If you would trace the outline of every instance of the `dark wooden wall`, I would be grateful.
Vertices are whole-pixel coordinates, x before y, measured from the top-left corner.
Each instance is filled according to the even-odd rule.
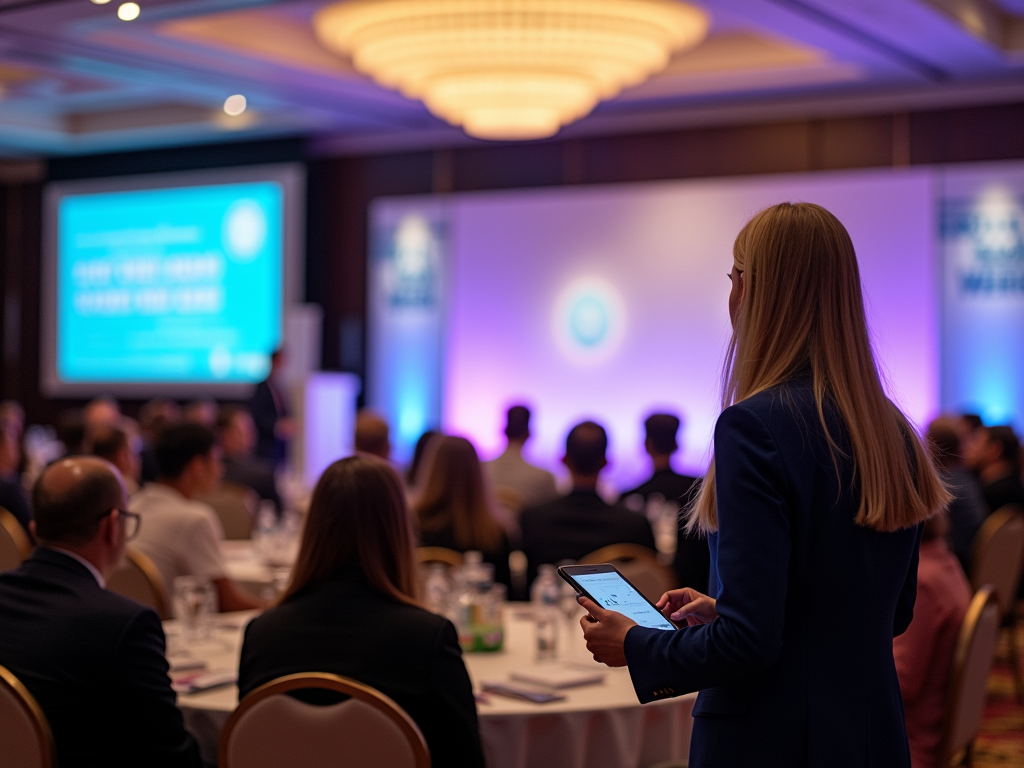
[[[978,107],[690,129],[653,133],[506,145],[498,144],[368,156],[308,158],[308,206],[306,299],[324,307],[324,367],[361,372],[364,331],[368,205],[375,198],[383,196],[775,173],[811,172],[858,168],[1024,159],[1024,102]],[[38,397],[40,184],[8,185],[2,189],[2,252],[4,364],[1,396],[22,399],[34,420],[51,420],[63,404]],[[64,160],[50,164],[49,178],[66,178],[297,159],[303,155],[300,141],[138,153],[113,157]],[[16,344],[7,343],[12,314],[19,318]],[[11,296],[20,299],[19,312],[7,311]]]

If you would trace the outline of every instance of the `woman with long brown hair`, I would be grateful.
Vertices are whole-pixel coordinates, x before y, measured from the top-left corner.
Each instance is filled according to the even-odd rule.
[[[444,547],[462,552],[473,550],[482,551],[485,562],[494,564],[496,580],[508,586],[510,577],[508,561],[509,541],[506,531],[494,516],[477,452],[469,439],[453,436],[435,437],[428,456],[423,489],[414,505],[422,545]]]
[[[475,703],[454,627],[449,620],[418,607],[412,531],[401,482],[386,462],[369,457],[356,456],[339,460],[326,469],[314,490],[293,576],[279,604],[251,622],[246,630],[239,670],[240,696],[280,676],[303,672],[329,672],[354,679],[378,689],[398,703],[417,723],[427,742],[434,766],[483,766]]]
[[[891,639],[906,630],[913,613],[921,523],[947,503],[949,498],[924,448],[901,411],[885,396],[870,345],[855,251],[846,229],[820,205],[783,203],[764,210],[752,218],[735,239],[729,308],[734,331],[724,371],[723,411],[714,430],[714,458],[689,515],[689,526],[707,535],[712,558],[710,597],[685,588],[665,594],[658,606],[683,627],[676,631],[651,630],[581,598],[589,613],[582,623],[588,646],[598,661],[628,668],[641,702],[697,691],[689,766],[910,766],[910,760]]]

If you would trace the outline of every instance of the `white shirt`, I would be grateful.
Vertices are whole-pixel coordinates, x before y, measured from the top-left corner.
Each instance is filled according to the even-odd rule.
[[[511,445],[497,458],[484,464],[484,470],[493,486],[510,488],[522,498],[524,508],[544,503],[557,497],[556,482],[553,474],[545,470],[527,463],[523,457],[518,446]]]
[[[161,573],[168,594],[173,594],[175,577],[192,576],[213,581],[226,577],[220,543],[224,537],[222,526],[214,510],[203,502],[188,500],[172,487],[157,483],[149,483],[131,498],[128,508],[141,516],[139,534],[132,544],[149,558]]]
[[[87,568],[93,576],[101,588],[106,589],[106,584],[105,579],[99,570],[90,562],[74,552],[55,546],[47,546],[47,548],[56,551],[77,561]]]

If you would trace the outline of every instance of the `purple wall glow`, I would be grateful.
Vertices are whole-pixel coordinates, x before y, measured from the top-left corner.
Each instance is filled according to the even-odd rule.
[[[588,416],[604,424],[611,435],[609,482],[621,488],[649,472],[642,448],[642,419],[655,408],[665,407],[685,415],[679,467],[697,471],[705,465],[713,426],[718,413],[720,367],[729,329],[726,304],[733,238],[744,222],[760,208],[785,200],[817,202],[832,210],[849,229],[858,253],[876,353],[888,377],[891,394],[917,424],[934,415],[938,401],[937,301],[933,260],[932,182],[928,172],[899,170],[705,180],[566,190],[461,195],[451,198],[450,280],[444,369],[443,424],[446,431],[470,436],[487,459],[501,451],[504,407],[523,400],[534,408],[533,435],[527,453],[538,463],[557,470],[567,429]]]

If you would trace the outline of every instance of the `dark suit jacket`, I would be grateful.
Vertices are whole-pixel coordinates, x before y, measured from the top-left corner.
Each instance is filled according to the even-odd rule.
[[[277,509],[281,510],[281,501],[276,487],[273,464],[268,460],[255,457],[244,458],[224,457],[223,464],[224,469],[223,480],[242,485],[251,489],[262,499],[272,501]]]
[[[542,505],[524,511],[521,516],[522,548],[528,559],[530,582],[536,575],[538,565],[555,564],[563,560],[577,560],[590,553],[605,546],[621,543],[632,543],[655,549],[654,537],[650,525],[645,517],[621,508],[608,505],[595,492],[575,490],[569,494]]]
[[[52,549],[40,548],[16,570],[0,575],[0,664],[13,671],[38,701],[52,728],[60,768],[116,768],[159,767],[190,768],[201,765],[196,742],[185,730],[169,680],[162,627],[155,612],[127,598],[102,589],[87,568],[74,559]]]
[[[257,432],[256,455],[268,459],[276,466],[286,459],[286,443],[277,437],[275,429],[278,420],[289,416],[288,407],[283,393],[267,379],[257,384],[249,403],[249,407]],[[278,397],[274,398],[276,390]]]
[[[710,624],[666,632],[635,627],[626,634],[625,650],[635,690],[642,703],[697,690],[689,764],[693,768],[754,765],[779,768],[862,766],[908,767],[910,763],[900,692],[892,651],[892,638],[908,628],[915,600],[919,527],[883,534],[854,524],[859,495],[852,487],[852,463],[840,456],[841,480],[837,477],[814,403],[809,379],[801,379],[752,397],[722,412],[715,430],[716,483],[719,530],[709,540],[712,558],[711,592],[717,599],[718,618]],[[830,417],[830,431],[848,457],[850,449],[842,421]]]
[[[707,593],[710,564],[710,556],[707,539],[698,533],[687,534],[682,523],[679,529],[673,567],[679,581],[680,587],[690,587],[703,593]],[[697,478],[678,474],[673,469],[656,470],[650,479],[636,488],[622,494],[623,498],[633,495],[641,495],[646,500],[649,495],[656,493],[661,494],[665,499],[678,502],[682,509],[691,501],[691,495],[697,488]]]
[[[313,586],[253,620],[247,628],[240,661],[238,688],[242,696],[263,684],[283,675],[305,672],[329,672],[357,680],[381,691],[403,708],[420,728],[429,747],[434,768],[472,768],[484,766],[474,698],[454,626],[445,618],[416,607],[395,602],[371,589],[359,573],[350,570],[328,582]]]

